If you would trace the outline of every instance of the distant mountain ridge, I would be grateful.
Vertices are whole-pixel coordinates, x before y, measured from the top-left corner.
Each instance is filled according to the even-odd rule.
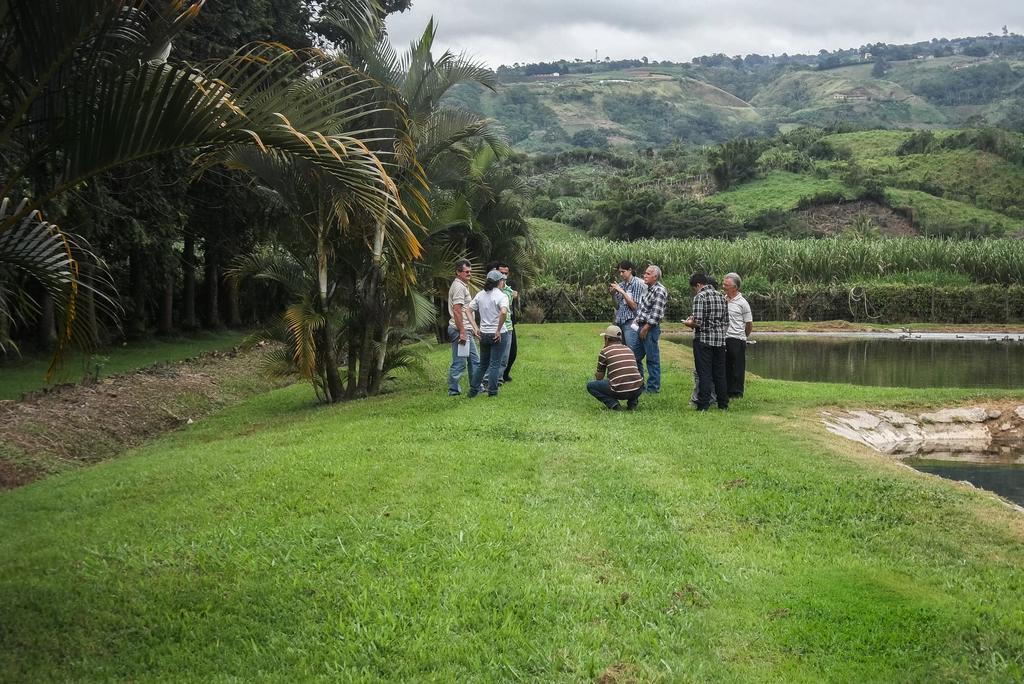
[[[693,145],[715,144],[731,138],[769,134],[803,125],[824,125],[841,122],[867,128],[906,128],[942,129],[968,125],[993,125],[1024,132],[1024,36],[1011,35],[945,39],[901,46],[878,44],[808,56],[702,56],[688,63],[650,62],[645,59],[600,62],[562,61],[545,64],[503,66],[497,71],[503,83],[497,94],[478,88],[460,88],[453,96],[461,105],[497,119],[505,127],[514,146],[529,152],[552,152],[577,147],[659,147],[677,141]]]

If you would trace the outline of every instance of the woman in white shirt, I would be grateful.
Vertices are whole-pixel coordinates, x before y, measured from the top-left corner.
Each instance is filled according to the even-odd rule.
[[[484,289],[479,292],[469,304],[469,309],[479,314],[480,344],[480,362],[472,379],[471,388],[467,396],[472,397],[477,395],[485,374],[488,380],[487,391],[489,396],[497,396],[503,361],[512,335],[501,333],[508,314],[509,306],[508,298],[502,291],[505,277],[499,270],[492,270],[487,274]]]

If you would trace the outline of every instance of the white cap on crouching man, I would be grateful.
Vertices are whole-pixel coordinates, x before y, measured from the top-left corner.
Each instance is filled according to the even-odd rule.
[[[614,325],[609,325],[601,335],[603,338],[610,339],[621,340],[621,331],[619,327]]]

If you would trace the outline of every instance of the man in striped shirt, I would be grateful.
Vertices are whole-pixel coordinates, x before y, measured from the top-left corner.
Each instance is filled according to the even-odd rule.
[[[627,400],[627,410],[635,409],[644,387],[644,381],[638,369],[634,353],[623,344],[620,328],[614,325],[607,327],[603,334],[604,346],[599,355],[595,377],[597,379],[588,382],[587,391],[611,410],[621,410],[620,399]]]

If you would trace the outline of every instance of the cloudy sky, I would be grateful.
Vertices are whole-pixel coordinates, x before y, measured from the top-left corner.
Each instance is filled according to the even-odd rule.
[[[1024,33],[1024,0],[940,0],[905,2],[895,0],[819,0],[815,2],[730,0],[414,0],[412,10],[389,18],[389,33],[394,44],[402,51],[423,29],[432,15],[438,25],[436,46],[470,54],[493,68],[505,64],[580,58],[640,58],[686,61],[695,56],[723,52],[727,54],[817,53],[820,48],[839,49],[877,42],[906,43],[938,37],[999,34],[1005,24],[1010,32]]]

